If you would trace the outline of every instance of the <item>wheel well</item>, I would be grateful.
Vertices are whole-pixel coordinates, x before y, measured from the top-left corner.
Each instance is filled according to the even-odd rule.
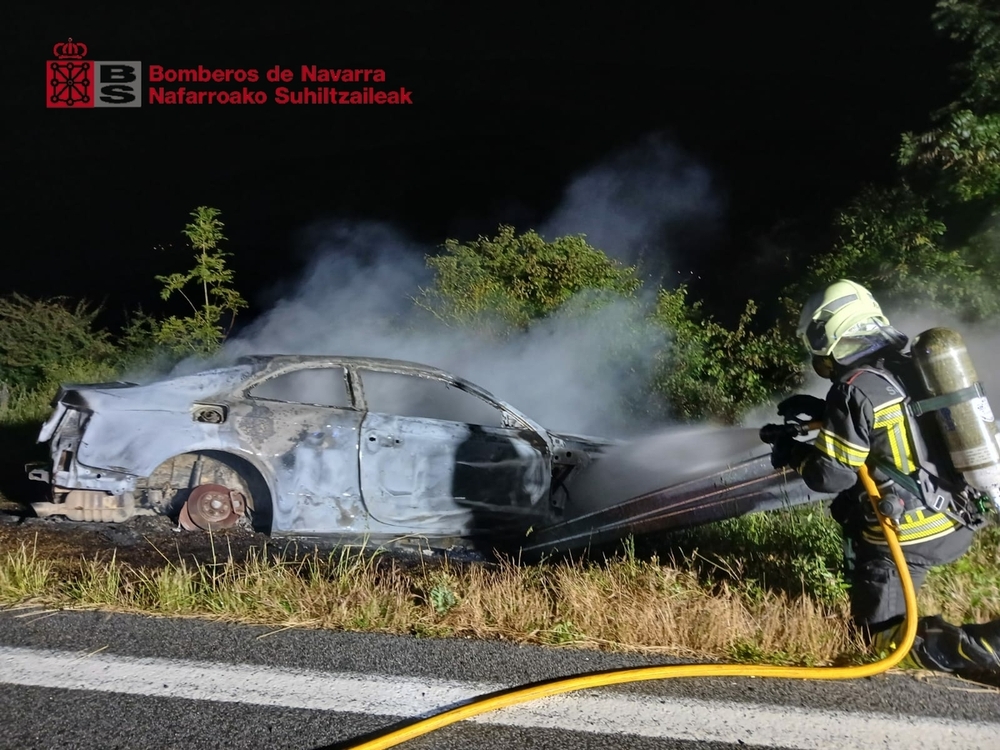
[[[255,531],[270,534],[272,522],[272,499],[268,484],[259,470],[249,461],[241,457],[227,452],[206,450],[180,454],[162,463],[137,488],[143,495],[144,504],[175,519],[193,489],[202,484],[214,483],[223,485],[242,492],[246,498],[249,521]]]

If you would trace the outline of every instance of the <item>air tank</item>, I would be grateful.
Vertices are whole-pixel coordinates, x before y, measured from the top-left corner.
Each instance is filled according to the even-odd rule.
[[[973,388],[980,382],[964,341],[960,334],[948,328],[934,328],[917,335],[911,346],[911,354],[928,398],[950,395],[968,389],[960,402],[945,406],[934,412],[955,470],[962,474],[967,484],[990,498],[1000,512],[1000,438],[990,405],[985,395],[979,395]]]

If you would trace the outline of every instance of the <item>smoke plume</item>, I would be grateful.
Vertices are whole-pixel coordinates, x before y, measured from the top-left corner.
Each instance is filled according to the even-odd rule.
[[[380,357],[415,361],[438,367],[477,383],[548,428],[558,431],[606,436],[623,436],[649,426],[636,421],[622,406],[626,399],[656,417],[656,399],[646,391],[656,356],[669,343],[666,333],[646,320],[654,289],[638,301],[619,301],[582,312],[571,308],[535,324],[529,331],[501,341],[447,325],[418,309],[412,300],[433,281],[424,258],[433,249],[413,243],[403,233],[381,223],[336,221],[313,226],[308,233],[312,262],[300,282],[225,348],[226,359],[247,354],[327,354]],[[635,260],[641,253],[668,246],[672,228],[713,217],[720,208],[710,193],[707,174],[663,141],[653,139],[615,157],[576,179],[567,189],[565,200],[542,229],[547,240],[563,234],[587,233],[589,243],[623,260]]]
[[[551,429],[588,434],[622,433],[633,427],[622,413],[622,394],[642,391],[657,352],[667,343],[665,333],[646,322],[647,304],[622,300],[585,313],[571,310],[542,321],[524,333],[500,340],[443,324],[413,305],[420,286],[431,282],[420,250],[398,233],[380,224],[327,224],[319,253],[294,294],[284,299],[226,346],[227,359],[247,354],[329,354],[391,358],[426,363],[477,383]]]
[[[576,178],[566,190],[561,204],[538,231],[548,239],[569,234],[586,234],[589,243],[603,250],[610,256],[629,264],[640,263],[647,275],[659,277],[667,270],[668,261],[684,253],[696,235],[709,232],[718,222],[724,207],[713,187],[710,172],[660,136],[649,136],[638,145],[615,154]]]

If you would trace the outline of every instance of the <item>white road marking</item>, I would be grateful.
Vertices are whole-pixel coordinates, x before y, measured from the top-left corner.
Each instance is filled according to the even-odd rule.
[[[918,747],[925,749],[995,750],[1000,742],[1000,723],[958,721],[896,714],[855,713],[727,702],[617,695],[591,690],[549,698],[475,717],[472,721],[513,726],[617,734],[815,750],[838,748]],[[425,716],[485,693],[509,687],[504,685],[405,677],[370,675],[217,663],[0,647],[0,682],[19,685],[331,711],[361,713],[393,717]]]

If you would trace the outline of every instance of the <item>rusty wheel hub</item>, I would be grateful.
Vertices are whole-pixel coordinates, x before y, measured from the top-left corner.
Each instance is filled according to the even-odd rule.
[[[207,484],[196,487],[191,493],[180,513],[179,522],[184,529],[214,531],[233,527],[245,511],[245,500],[242,494],[219,484]]]

